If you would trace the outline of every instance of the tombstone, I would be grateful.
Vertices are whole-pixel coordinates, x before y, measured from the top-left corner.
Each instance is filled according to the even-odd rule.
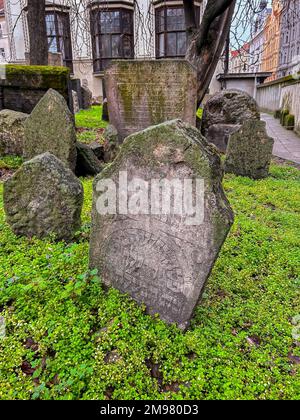
[[[0,112],[0,156],[7,155],[23,156],[24,134],[24,124],[27,118],[28,118],[28,114],[23,113],[14,111],[12,110],[6,109],[1,111]]]
[[[108,105],[107,99],[106,97],[103,101],[102,106],[102,120],[105,121],[109,122]]]
[[[86,80],[83,80],[82,86],[81,88],[82,104],[83,110],[90,109],[92,105],[93,99],[92,93],[88,86],[88,84]]]
[[[126,136],[144,129],[152,125],[178,118],[194,126],[196,125],[197,91],[197,78],[195,69],[187,62],[183,60],[125,60],[119,61],[115,60],[105,73],[105,84],[107,96],[110,123],[116,127],[119,135],[119,141],[122,142]]]
[[[90,242],[90,267],[98,270],[104,285],[114,287],[134,298],[138,303],[146,305],[148,313],[153,314],[158,313],[162,319],[168,323],[177,323],[181,329],[187,328],[194,309],[201,295],[212,268],[233,221],[233,213],[223,191],[222,182],[223,173],[219,154],[206,141],[197,129],[178,120],[151,127],[127,138],[121,148],[120,152],[111,165],[106,166],[101,174],[96,177],[94,184],[91,237]],[[193,199],[196,204],[194,209],[186,208],[182,210],[183,197],[186,204]],[[150,188],[139,195],[137,185]],[[193,193],[188,190],[187,183],[193,181]],[[162,188],[157,191],[155,186],[161,182]],[[175,188],[170,188],[172,194],[168,196],[168,186]],[[168,197],[170,202],[175,204],[168,207]],[[184,194],[180,193],[184,187]]]
[[[76,133],[74,119],[64,99],[59,93],[54,90],[50,89],[38,103],[25,123],[24,157],[27,161],[37,155],[48,152],[53,154],[74,171],[76,163]]]
[[[258,106],[255,100],[250,95],[245,92],[237,90],[223,90],[210,98],[207,102],[204,108],[201,130],[204,136],[206,137],[210,126],[217,124],[243,124],[245,120],[252,119],[260,120],[260,114]]]
[[[86,176],[90,175],[92,176],[96,175],[101,172],[103,166],[90,146],[79,142],[76,143],[77,153],[77,160],[75,172],[76,176]]]
[[[37,156],[31,160],[24,163],[22,167],[9,179],[4,184],[4,205],[7,221],[16,235],[31,237],[43,238],[54,234],[57,240],[70,240],[80,228],[81,223],[80,218],[83,201],[83,188],[80,182],[70,170],[56,157],[48,153]]]
[[[239,130],[232,134],[229,139],[224,167],[226,172],[241,176],[249,177],[253,179],[261,179],[267,177],[269,173],[269,168],[272,156],[274,140],[267,135],[266,128],[266,122],[254,120],[249,120],[242,125]]]
[[[72,94],[73,110],[74,114],[77,114],[80,110],[78,96],[76,91],[72,90]]]
[[[70,82],[71,90],[76,92],[78,101],[79,109],[83,109],[82,98],[81,84],[81,80],[79,79],[71,79]]]
[[[208,142],[213,144],[217,147],[218,151],[222,153],[226,153],[227,146],[229,139],[230,135],[236,131],[240,128],[240,125],[228,124],[214,124],[208,128],[208,132],[207,133],[206,138]]]

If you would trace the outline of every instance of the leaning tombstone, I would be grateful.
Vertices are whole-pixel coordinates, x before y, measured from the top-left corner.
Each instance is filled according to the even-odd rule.
[[[83,188],[81,183],[76,177],[71,170],[66,167],[57,157],[48,153],[37,156],[31,160],[24,163],[20,169],[10,178],[4,183],[4,207],[8,224],[10,225],[14,233],[21,236],[43,238],[53,234],[59,240],[71,240],[81,225],[81,212],[83,201]]]
[[[47,152],[52,153],[72,170],[75,171],[76,161],[76,134],[74,118],[67,105],[66,100],[56,91],[50,88],[42,99],[41,99],[25,122],[24,149],[24,157],[27,161],[35,156]]]
[[[103,166],[90,146],[83,143],[78,142],[76,143],[77,153],[77,160],[75,172],[76,176],[95,176],[101,172]]]
[[[233,214],[222,187],[223,174],[220,158],[214,147],[210,146],[197,129],[178,120],[174,120],[146,129],[127,138],[115,160],[109,165],[95,178],[94,185],[91,238],[90,243],[90,267],[98,270],[105,285],[114,287],[134,298],[138,303],[146,305],[148,313],[153,314],[158,313],[162,319],[168,323],[177,323],[182,330],[188,327],[193,311],[202,293],[213,266],[233,221]]]
[[[249,120],[242,125],[239,130],[232,134],[230,136],[228,144],[224,166],[226,172],[241,176],[249,177],[253,179],[261,179],[268,176],[274,142],[272,138],[267,135],[266,128],[266,122],[254,120]]]

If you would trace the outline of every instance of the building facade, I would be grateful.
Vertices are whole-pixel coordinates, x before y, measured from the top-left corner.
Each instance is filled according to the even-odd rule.
[[[46,2],[46,19],[49,53],[60,55],[64,66],[68,66],[74,78],[78,78],[85,82],[93,92],[94,97],[101,98],[103,94],[102,83],[104,71],[112,59],[143,59],[184,58],[186,49],[186,37],[183,6],[182,0],[52,0]],[[8,25],[10,47],[11,53],[8,61],[16,63],[26,63],[26,56],[29,51],[29,44],[26,11],[26,0],[6,0],[6,13]],[[206,0],[197,0],[195,4],[198,23],[200,23],[206,4]]]
[[[284,0],[283,5],[283,9],[281,19],[280,53],[279,54],[279,64],[277,76],[282,77],[299,72],[300,70],[300,0]]]
[[[281,29],[281,17],[283,6],[282,0],[272,0],[272,10],[271,14],[267,16],[264,29],[264,46],[262,56],[262,72],[270,72],[273,74],[266,81],[271,81],[277,79],[277,73],[279,62],[280,45]]]
[[[232,73],[247,73],[249,72],[250,60],[249,50],[250,46],[249,43],[245,43],[239,50],[234,50],[230,52],[229,68],[229,72]]]
[[[272,9],[267,7],[268,3],[266,0],[262,0],[260,4],[260,9],[258,13],[253,26],[251,29],[251,40],[249,44],[249,68],[250,72],[255,73],[262,72],[262,62],[263,54],[265,43],[265,32],[264,30],[267,18],[271,13]]]
[[[9,45],[8,32],[5,13],[5,8],[4,0],[0,0],[0,63],[7,63],[7,62],[9,55]]]

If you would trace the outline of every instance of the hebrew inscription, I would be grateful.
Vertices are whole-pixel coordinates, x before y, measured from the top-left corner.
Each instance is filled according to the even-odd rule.
[[[222,172],[220,158],[215,149],[208,144],[197,129],[177,120],[155,126],[128,137],[115,161],[109,166],[95,179],[94,187],[90,249],[90,268],[97,268],[104,285],[115,287],[123,293],[127,293],[139,303],[145,305],[149,314],[159,314],[161,318],[168,323],[175,323],[184,330],[189,324],[190,319],[233,220],[233,215],[222,188]],[[158,205],[151,198],[148,205],[139,207],[144,211],[131,213],[123,208],[123,213],[118,212],[118,206],[108,206],[110,213],[101,213],[99,204],[104,190],[101,186],[103,182],[115,193],[104,197],[119,201],[124,199],[120,192],[120,173],[127,172],[128,186],[134,180],[140,180],[141,185],[149,184],[153,179],[184,180],[188,178],[203,179],[203,200],[204,214],[200,224],[189,225],[187,214],[171,211],[167,214],[155,214],[151,212],[153,206]],[[192,193],[190,201],[197,202],[199,192],[196,188]],[[128,203],[137,193],[129,187]],[[147,200],[148,194],[138,196]],[[173,203],[174,194],[170,197]],[[143,210],[149,208],[148,213]],[[115,207],[116,213],[112,211]]]
[[[178,118],[194,126],[196,122],[196,108],[197,102],[196,91],[196,72],[190,64],[182,60],[148,60],[144,61],[124,60],[114,62],[105,74],[105,80],[108,102],[110,121],[118,130],[120,142],[129,135],[153,125]]]

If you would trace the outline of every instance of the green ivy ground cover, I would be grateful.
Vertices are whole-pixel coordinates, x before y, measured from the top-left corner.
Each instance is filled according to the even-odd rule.
[[[273,165],[270,178],[260,181],[226,175],[224,183],[227,193],[236,215],[235,223],[218,259],[201,302],[197,308],[189,331],[183,334],[174,326],[168,326],[159,320],[150,317],[129,298],[112,289],[108,293],[104,292],[96,273],[88,271],[88,242],[92,189],[92,179],[84,179],[85,201],[83,215],[83,227],[73,243],[20,238],[15,237],[5,222],[0,183],[0,315],[2,322],[0,345],[0,399],[283,399],[300,399],[300,343],[295,335],[300,329],[292,324],[300,313],[300,241],[300,202],[299,197],[300,175],[296,168]]]

